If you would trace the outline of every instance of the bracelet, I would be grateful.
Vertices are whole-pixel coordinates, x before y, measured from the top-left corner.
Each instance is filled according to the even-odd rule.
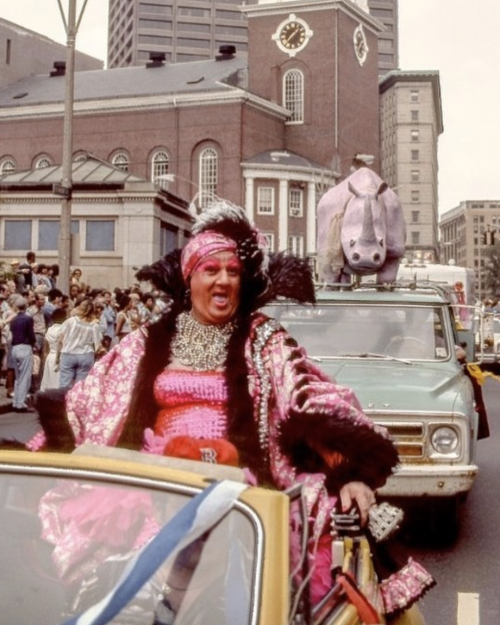
[[[172,585],[165,582],[162,587],[162,595],[166,595],[170,594],[173,590],[176,591],[182,591],[184,592],[189,588],[187,587],[182,588],[173,586]]]

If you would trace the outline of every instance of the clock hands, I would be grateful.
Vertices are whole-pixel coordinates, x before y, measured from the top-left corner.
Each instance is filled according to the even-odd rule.
[[[300,26],[296,26],[292,28],[290,33],[286,38],[284,42],[285,44],[287,43],[291,43],[293,38],[294,40],[298,34],[300,38],[301,29]]]
[[[281,46],[284,51],[288,51],[288,54],[293,55],[304,47],[313,33],[308,28],[307,24],[303,23],[303,21],[298,19],[291,19],[283,23],[282,23],[278,31],[271,37]],[[295,17],[290,14],[290,18]]]

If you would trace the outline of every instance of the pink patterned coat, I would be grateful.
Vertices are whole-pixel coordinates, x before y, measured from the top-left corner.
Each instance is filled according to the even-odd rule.
[[[291,413],[312,427],[325,416],[333,414],[336,422],[344,422],[347,426],[375,432],[384,440],[388,434],[364,414],[353,391],[336,383],[311,362],[302,348],[298,347],[285,330],[275,321],[257,313],[253,320],[251,333],[245,344],[245,357],[249,371],[248,382],[250,394],[254,401],[254,415],[258,425],[260,446],[268,452],[272,475],[278,488],[285,489],[299,482],[303,484],[303,492],[312,529],[311,546],[330,532],[330,515],[336,503],[336,497],[329,495],[325,486],[326,477],[324,473],[300,473],[283,451],[280,439],[283,424],[287,422]],[[126,417],[139,363],[145,349],[146,331],[141,328],[126,337],[95,365],[85,380],[79,383],[68,393],[66,401],[69,422],[74,432],[77,445],[88,443],[112,446],[116,445]],[[406,605],[433,583],[431,576],[411,559],[404,569],[391,577],[391,582],[381,586],[387,611]],[[325,545],[318,557],[313,552],[310,560],[316,559],[316,581],[314,593],[318,599],[331,586],[329,545]],[[150,431],[145,434],[144,451],[152,453],[162,448],[161,441],[155,440]],[[30,443],[33,450],[43,445],[43,434]],[[298,541],[292,550],[292,560],[296,559],[299,548]]]

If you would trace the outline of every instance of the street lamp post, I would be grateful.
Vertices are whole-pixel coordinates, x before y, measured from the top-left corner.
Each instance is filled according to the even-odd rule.
[[[53,192],[62,196],[59,242],[59,254],[58,258],[59,270],[59,285],[64,292],[69,292],[71,253],[71,222],[72,200],[72,167],[73,133],[74,85],[75,61],[75,46],[77,32],[88,0],[84,0],[79,17],[77,18],[76,0],[69,0],[68,7],[68,15],[66,20],[61,0],[57,0],[67,37],[64,113],[62,166],[62,180],[60,185],[54,185]]]

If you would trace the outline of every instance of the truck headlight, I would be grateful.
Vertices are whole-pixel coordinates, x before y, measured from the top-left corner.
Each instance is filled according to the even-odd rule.
[[[458,434],[454,428],[444,426],[436,429],[432,434],[431,441],[433,447],[439,454],[448,454],[456,450],[459,443]]]

